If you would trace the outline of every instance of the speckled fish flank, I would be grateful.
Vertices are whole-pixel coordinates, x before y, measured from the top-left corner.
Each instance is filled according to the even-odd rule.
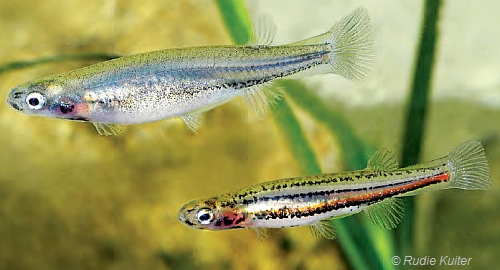
[[[366,170],[283,179],[260,184],[205,200],[195,200],[183,206],[179,213],[179,220],[192,228],[216,230],[238,228],[278,228],[311,225],[315,233],[330,238],[334,237],[330,223],[324,223],[328,219],[342,217],[364,211],[373,222],[383,228],[390,229],[395,227],[402,217],[402,208],[397,197],[417,194],[428,191],[450,188],[473,189],[486,189],[492,185],[484,150],[478,141],[469,141],[464,143],[447,156],[430,162],[398,169],[394,154],[387,151],[377,152],[370,161]]]
[[[191,129],[196,130],[199,125],[199,114],[241,95],[257,114],[263,115],[280,94],[266,85],[275,80],[295,76],[305,76],[326,73],[334,73],[350,79],[359,79],[365,77],[371,69],[374,56],[372,32],[367,12],[361,7],[333,26],[327,33],[288,45],[274,46],[267,44],[256,44],[244,46],[215,46],[169,49],[139,54],[115,59],[79,69],[25,83],[12,89],[7,100],[11,107],[26,114],[40,116],[93,122],[100,133],[110,136],[114,131],[104,125],[124,125],[145,123],[180,116]],[[262,31],[268,35],[270,31]]]

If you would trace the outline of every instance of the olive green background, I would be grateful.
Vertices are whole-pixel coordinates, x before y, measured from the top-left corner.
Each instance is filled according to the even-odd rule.
[[[258,182],[299,175],[300,171],[271,117],[259,118],[239,98],[205,113],[205,122],[195,135],[178,119],[128,127],[122,135],[115,138],[99,136],[91,124],[25,116],[0,102],[0,269],[333,269],[347,267],[336,242],[312,237],[307,228],[271,230],[269,239],[260,243],[252,230],[238,230],[218,232],[196,231],[177,222],[177,211],[187,201],[214,195]],[[484,141],[495,187],[487,191],[444,191],[418,196],[414,241],[416,254],[384,254],[389,261],[393,255],[471,257],[471,265],[459,269],[492,269],[499,263],[496,254],[500,253],[500,190],[497,183],[500,178],[500,44],[496,29],[500,19],[495,13],[499,5],[494,1],[481,0],[468,5],[466,1],[444,1],[431,99],[425,134],[423,161],[444,155],[465,140],[478,139]],[[7,1],[0,2],[0,66],[11,62],[65,54],[102,52],[122,55],[173,47],[230,44],[230,39],[214,1],[199,0],[177,1]],[[276,20],[278,28],[276,43],[283,44],[324,32],[336,21],[358,6],[366,6],[373,23],[377,54],[376,65],[370,77],[362,82],[351,82],[335,75],[323,75],[301,81],[350,122],[357,135],[376,148],[386,147],[399,153],[406,104],[421,16],[421,1],[324,1],[312,4],[300,1],[247,1],[251,15],[266,13]],[[342,171],[337,143],[327,130],[291,103],[324,171]],[[0,73],[1,99],[5,100],[9,89],[26,81],[88,65],[95,62],[67,61]]]

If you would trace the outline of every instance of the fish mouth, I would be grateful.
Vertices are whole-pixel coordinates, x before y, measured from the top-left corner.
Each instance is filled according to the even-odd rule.
[[[193,223],[183,215],[181,214],[178,215],[178,220],[183,224],[188,226],[191,227],[195,226],[195,224]]]
[[[22,111],[23,110],[20,106],[13,102],[9,99],[7,99],[7,103],[13,108],[19,111]]]
[[[19,111],[23,111],[22,107],[21,107],[17,101],[20,101],[23,97],[23,92],[15,89],[11,90],[7,98],[7,103],[13,108]]]
[[[178,216],[178,220],[181,222],[185,222],[186,219],[185,219],[183,215],[179,214]]]

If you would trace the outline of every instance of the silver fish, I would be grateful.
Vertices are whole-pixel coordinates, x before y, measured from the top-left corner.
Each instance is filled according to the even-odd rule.
[[[101,135],[114,135],[120,130],[119,125],[137,124],[156,121],[173,117],[181,117],[191,129],[196,130],[199,125],[200,113],[215,107],[240,95],[259,114],[263,115],[269,110],[269,106],[280,96],[279,92],[268,86],[275,79],[326,73],[335,73],[349,79],[362,79],[371,70],[374,56],[372,30],[367,12],[363,8],[359,8],[335,24],[327,33],[294,43],[281,46],[271,46],[267,44],[274,35],[273,26],[268,26],[257,39],[261,41],[254,45],[236,46],[212,46],[169,49],[138,54],[119,58],[60,74],[50,76],[22,84],[12,89],[7,98],[7,103],[15,109],[27,114],[48,117],[92,122]]]

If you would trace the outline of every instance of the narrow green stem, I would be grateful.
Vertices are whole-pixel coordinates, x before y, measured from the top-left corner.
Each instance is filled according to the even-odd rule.
[[[104,61],[120,57],[119,55],[110,54],[102,53],[88,53],[86,54],[65,54],[47,57],[37,59],[28,61],[17,61],[13,62],[0,66],[0,74],[6,72],[19,69],[23,69],[43,64],[58,62],[75,60],[84,61]]]
[[[289,105],[282,99],[276,106],[274,116],[275,122],[288,148],[297,161],[302,173],[306,175],[320,174],[322,172],[312,148],[303,133],[299,123]],[[370,269],[363,252],[361,252],[356,245],[358,239],[360,243],[366,239],[365,235],[361,232],[361,236],[353,235],[350,226],[354,225],[355,228],[360,226],[354,221],[347,225],[344,220],[336,220],[335,224],[337,232],[337,236],[342,244],[342,248],[354,269]]]
[[[251,20],[243,0],[215,0],[219,9],[220,13],[231,36],[235,44],[246,44],[248,41],[251,34],[253,34],[253,29]]]
[[[320,122],[325,124],[332,134],[339,140],[345,167],[351,169],[359,169],[366,166],[368,148],[355,134],[347,121],[328,107],[314,95],[308,95],[309,90],[293,81],[285,81],[283,87],[287,93],[300,105]],[[355,269],[393,269],[390,259],[382,257],[381,250],[392,250],[392,240],[389,233],[387,237],[371,237],[370,233],[374,231],[370,223],[363,222],[358,216],[351,216],[335,222],[341,247],[351,267]],[[321,169],[317,161],[314,153],[301,128],[299,123],[286,101],[282,100],[276,105],[274,117],[277,127],[290,151],[297,161],[302,173],[306,175],[321,173]],[[252,28],[246,11],[242,13],[244,6],[241,0],[217,0],[222,16],[236,44],[246,44]],[[381,239],[388,239],[380,244],[373,241],[381,241]]]
[[[299,124],[292,110],[285,100],[281,100],[277,104],[273,115],[277,126],[281,134],[293,156],[297,159],[300,170],[303,174],[307,175],[320,174],[322,171],[316,159],[316,157]]]
[[[437,26],[441,4],[441,0],[426,0],[424,7],[423,18],[421,26],[421,37],[416,55],[415,64],[408,109],[406,116],[406,124],[402,143],[403,147],[402,154],[402,166],[406,166],[418,163],[421,151],[429,98],[434,60],[435,60],[435,50],[438,34]],[[410,254],[412,247],[413,223],[415,207],[414,197],[408,197],[403,199],[405,200],[405,215],[401,224],[396,231],[399,246],[401,254]]]
[[[337,140],[345,170],[357,170],[365,168],[368,160],[368,154],[372,153],[374,149],[365,143],[355,132],[350,124],[343,115],[328,106],[316,95],[301,82],[293,80],[282,80],[280,83],[286,94],[286,98],[291,100],[318,122],[324,125]],[[337,230],[337,235],[341,248],[351,266],[355,269],[394,269],[390,259],[394,253],[394,248],[392,236],[389,232],[381,230],[365,219],[360,215],[354,215],[333,221]]]

